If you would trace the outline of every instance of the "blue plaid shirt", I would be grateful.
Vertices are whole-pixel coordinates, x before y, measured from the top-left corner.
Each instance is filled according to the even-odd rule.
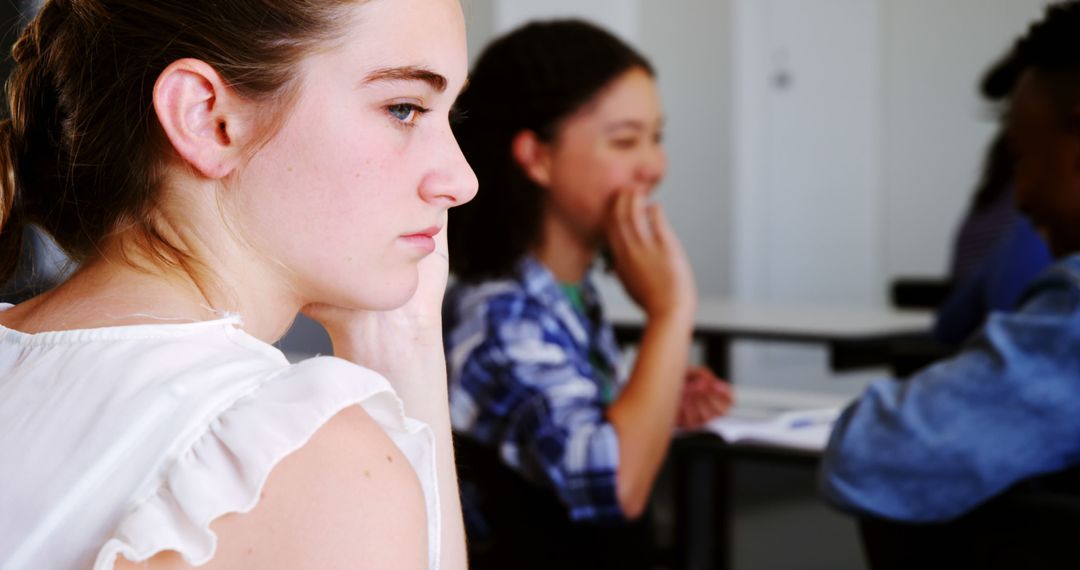
[[[552,274],[533,257],[522,259],[514,278],[471,285],[458,285],[450,289],[443,309],[450,385],[451,415],[455,431],[497,449],[504,463],[535,483],[552,488],[567,507],[572,520],[623,520],[616,493],[616,472],[619,458],[617,433],[605,417],[606,408],[627,380],[618,371],[619,353],[611,325],[604,320],[595,288],[587,279],[583,285],[584,314],[573,306]]]

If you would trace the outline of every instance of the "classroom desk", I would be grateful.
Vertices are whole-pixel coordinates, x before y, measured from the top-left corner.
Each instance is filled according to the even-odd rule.
[[[863,365],[882,364],[882,348],[889,342],[926,334],[933,325],[933,312],[874,308],[768,304],[738,302],[722,298],[705,298],[700,301],[694,324],[694,336],[703,344],[705,363],[723,378],[729,375],[730,349],[731,341],[737,339],[823,344],[830,349],[831,361],[834,369],[846,369]],[[605,308],[621,342],[635,342],[640,338],[645,314],[635,306],[617,304]]]
[[[678,434],[674,440],[669,457],[672,472],[676,522],[674,551],[669,556],[675,568],[699,570],[730,567],[733,550],[733,499],[731,495],[733,485],[733,462],[741,459],[766,460],[772,464],[816,467],[826,443],[830,426],[813,426],[812,445],[801,439],[793,446],[756,439],[752,436],[731,443],[723,439],[716,428]],[[841,409],[848,402],[847,398],[832,396],[809,397],[793,399],[781,390],[736,388],[736,404],[738,408],[773,409],[775,414],[783,410],[819,410],[823,408]]]
[[[884,364],[889,342],[927,334],[934,319],[929,311],[903,311],[885,308],[869,308],[779,305],[737,302],[720,298],[700,300],[694,324],[694,336],[703,346],[705,363],[721,377],[730,378],[730,348],[733,340],[744,339],[823,344],[829,348],[832,368],[839,369]],[[676,438],[671,451],[671,460],[675,475],[677,558],[677,567],[690,570],[731,568],[731,534],[730,461],[743,452],[783,460],[817,461],[818,453],[756,445],[728,444],[715,434],[697,433]],[[620,342],[635,342],[640,339],[645,315],[637,308],[626,304],[607,307],[607,316],[614,325]]]

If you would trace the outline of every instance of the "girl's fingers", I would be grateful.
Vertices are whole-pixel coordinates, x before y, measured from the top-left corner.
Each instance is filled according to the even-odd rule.
[[[702,394],[698,393],[694,394],[687,392],[681,400],[679,410],[679,415],[681,419],[681,424],[685,427],[699,427],[706,419],[703,407],[703,399]]]
[[[694,425],[701,425],[713,418],[710,412],[708,412],[708,407],[703,405],[700,401],[693,405],[693,419]]]
[[[648,221],[655,239],[665,246],[669,247],[673,244],[677,244],[678,240],[667,221],[660,204],[651,204],[648,210]]]
[[[726,398],[713,398],[709,400],[710,404],[709,413],[711,419],[722,415],[726,413],[729,407],[730,403]]]
[[[639,193],[632,193],[628,192],[632,208],[631,212],[634,231],[634,237],[641,243],[646,244],[653,243],[655,239],[650,219],[652,210],[655,206],[647,204],[647,198],[643,195]]]
[[[655,242],[656,238],[651,224],[649,210],[653,207],[647,203],[647,198],[639,192],[625,191],[620,190],[616,192],[613,200],[614,204],[612,210],[612,230],[619,233],[618,237],[630,247],[638,247]]]
[[[734,397],[733,389],[730,384],[721,380],[715,380],[710,386],[712,391],[726,401],[729,402],[733,401]]]
[[[619,249],[614,253],[625,252],[633,240],[632,231],[632,207],[627,193],[621,191],[615,195],[611,209],[608,230],[609,241],[613,249]]]
[[[680,426],[687,428],[691,428],[696,427],[695,419],[689,402],[686,402],[680,409],[679,413],[680,417]]]
[[[731,403],[730,392],[723,390],[717,391],[714,385],[718,383],[710,383],[709,387],[688,396],[689,401],[684,403],[684,407],[691,411],[686,415],[696,418],[702,423],[708,422],[714,418],[724,415],[730,407]]]

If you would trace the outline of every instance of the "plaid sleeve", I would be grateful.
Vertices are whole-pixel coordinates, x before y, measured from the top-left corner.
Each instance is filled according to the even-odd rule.
[[[544,307],[527,302],[493,303],[488,306],[485,340],[474,347],[462,364],[457,384],[458,409],[471,408],[469,426],[458,426],[481,440],[497,444],[505,462],[532,480],[551,487],[565,504],[573,520],[620,520],[624,518],[616,496],[616,472],[619,458],[617,433],[605,417],[598,383],[593,379],[587,351],[578,348],[570,334],[553,319]]]

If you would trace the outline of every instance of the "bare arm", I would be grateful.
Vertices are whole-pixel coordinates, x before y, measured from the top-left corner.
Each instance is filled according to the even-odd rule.
[[[202,569],[260,568],[270,570],[304,568],[346,569],[363,568],[394,570],[401,568],[421,570],[427,567],[427,535],[416,530],[425,528],[425,510],[422,490],[410,464],[377,423],[359,406],[352,406],[333,417],[303,447],[288,456],[272,470],[256,507],[250,512],[225,515],[210,525],[219,538],[215,555]],[[141,564],[119,559],[115,566],[116,570],[171,570],[192,568],[175,551],[166,551]]]
[[[265,568],[269,570],[299,568],[426,569],[428,553],[427,521],[422,490],[414,469],[385,432],[360,408],[355,406],[333,418],[305,445],[273,470],[257,507],[249,513],[224,516],[212,525],[220,540],[217,552],[205,568]],[[420,263],[420,288],[406,307],[391,312],[360,312],[325,306],[307,307],[306,312],[328,328],[337,355],[381,372],[391,381],[409,416],[429,424],[435,435],[442,526],[441,569],[458,570],[467,568],[464,535],[450,432],[445,364],[441,339],[440,305],[447,274],[446,257],[432,254]],[[116,568],[166,570],[190,567],[174,552],[165,552],[138,566],[121,560]],[[445,252],[445,237],[438,246]]]
[[[367,357],[357,354],[357,342],[339,337],[333,338],[336,355],[358,362],[381,373],[391,380],[396,392],[404,403],[406,415],[424,422],[433,430],[436,442],[436,457],[442,526],[442,557],[441,568],[453,570],[466,568],[465,540],[451,435],[445,360],[441,335],[428,335],[418,331],[405,345],[388,346],[375,356]],[[411,351],[402,351],[403,346],[408,346]],[[374,335],[389,340],[390,336]]]
[[[436,236],[437,250],[419,263],[419,283],[417,291],[406,305],[396,310],[378,312],[350,311],[323,306],[305,309],[308,313],[326,327],[331,337],[336,355],[380,372],[388,379],[403,402],[408,416],[425,422],[435,432],[436,454],[442,526],[441,547],[441,567],[445,570],[463,570],[467,567],[464,531],[451,435],[445,355],[442,340],[441,306],[448,275],[446,228]]]
[[[616,272],[628,292],[645,311],[648,319],[628,385],[608,410],[608,418],[618,434],[620,459],[617,475],[617,488],[620,505],[627,517],[636,518],[643,511],[659,468],[668,449],[677,414],[689,352],[697,295],[690,266],[680,244],[657,206],[646,205],[644,195],[626,193],[616,198],[608,226],[608,239],[614,255]]]

